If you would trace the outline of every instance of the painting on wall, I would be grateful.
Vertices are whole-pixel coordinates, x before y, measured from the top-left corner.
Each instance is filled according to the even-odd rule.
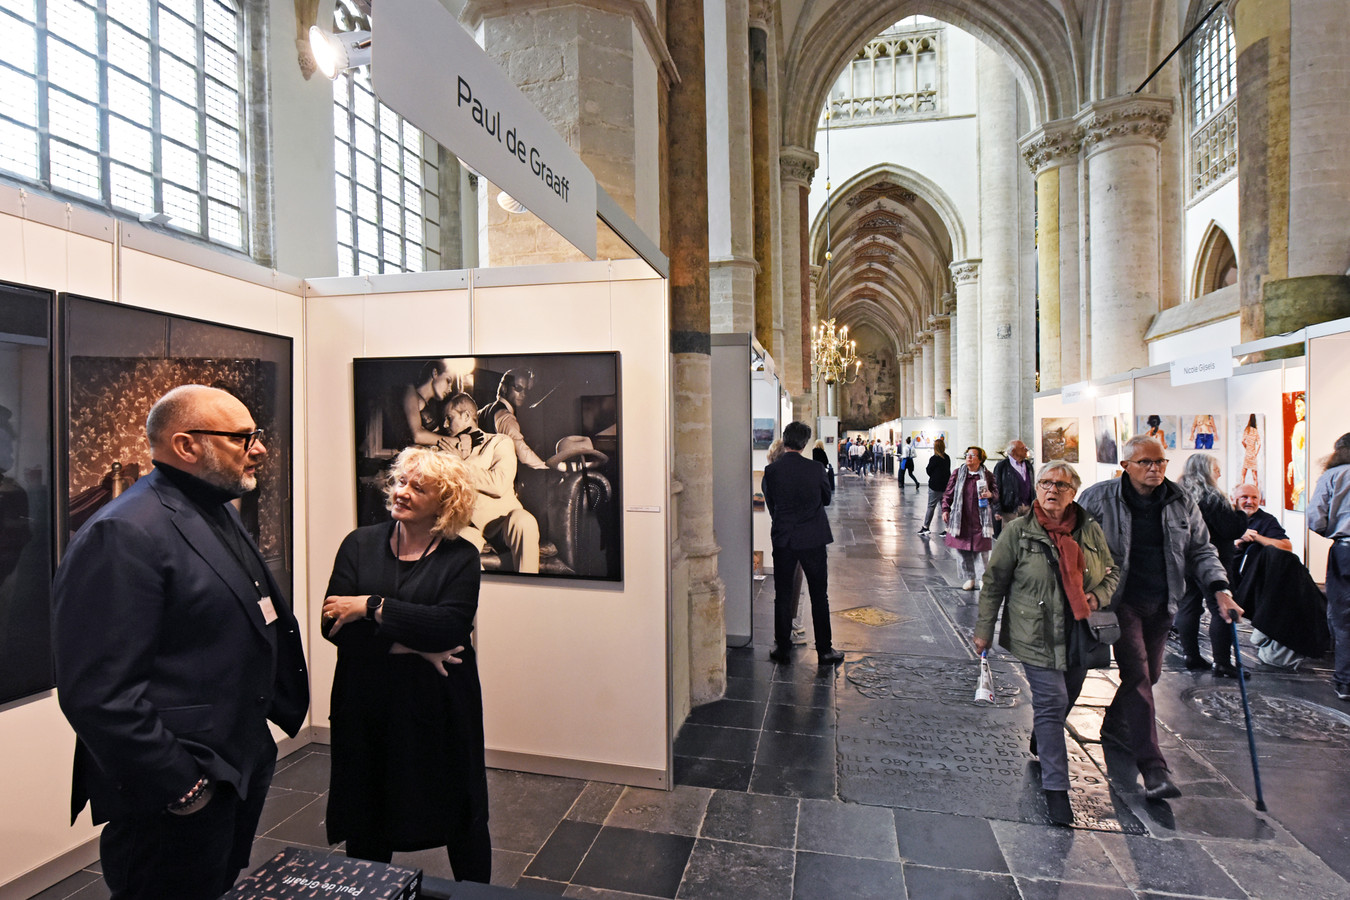
[[[1307,471],[1306,395],[1304,391],[1284,392],[1282,408],[1283,413],[1284,509],[1301,512],[1306,508]]]
[[[1232,484],[1233,489],[1245,484],[1255,485],[1259,492],[1259,502],[1264,506],[1266,502],[1267,486],[1264,463],[1266,455],[1262,452],[1265,442],[1266,428],[1265,415],[1257,412],[1235,416],[1234,420],[1236,444],[1242,448],[1242,455],[1237,472]]]
[[[1213,414],[1196,414],[1182,417],[1183,429],[1182,449],[1206,451],[1223,451],[1221,432],[1222,416]]]
[[[765,510],[765,502],[762,488],[763,470],[754,470],[752,473],[752,508],[755,510]]]
[[[480,494],[473,520],[460,534],[479,547],[482,570],[507,576],[577,578],[614,581],[622,580],[619,354],[610,352],[501,355],[447,358],[371,358],[354,360],[357,525],[389,521],[384,499],[385,474],[397,453],[410,445],[428,446],[454,453],[481,472]]]
[[[1079,463],[1079,420],[1073,417],[1041,418],[1042,444],[1042,454],[1045,461],[1058,459],[1071,463]]]
[[[53,297],[50,292],[14,285],[0,285],[0,704],[49,689],[53,684],[50,626],[50,589],[53,566],[52,530],[49,515],[53,453],[51,361],[51,323]]]
[[[63,299],[63,366],[66,380],[65,493],[59,537],[62,545],[98,511],[153,468],[144,428],[150,408],[169,389],[184,384],[202,384],[229,391],[245,405],[264,434],[262,438],[267,454],[257,473],[258,487],[237,502],[241,518],[279,584],[292,585],[292,342],[290,338],[67,295]]]
[[[1094,416],[1094,427],[1096,447],[1096,459],[1098,463],[1113,465],[1119,462],[1117,435],[1117,416]]]
[[[1173,415],[1150,414],[1137,417],[1136,424],[1136,434],[1157,438],[1162,444],[1165,450],[1178,448],[1178,436],[1180,417]]]
[[[840,412],[838,421],[843,429],[865,431],[899,416],[898,384],[899,380],[899,369],[894,349],[873,329],[863,326],[850,335],[858,341],[857,355],[862,364],[859,376],[854,382],[839,385]]]
[[[759,450],[767,450],[774,440],[775,422],[774,418],[752,418],[752,449]]]
[[[926,449],[931,450],[935,440],[942,439],[945,444],[948,440],[946,429],[932,428],[912,430],[911,435],[915,449]]]

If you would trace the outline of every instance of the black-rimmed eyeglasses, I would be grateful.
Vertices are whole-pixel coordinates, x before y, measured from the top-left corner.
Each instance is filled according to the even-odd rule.
[[[1052,492],[1066,492],[1073,489],[1074,485],[1069,482],[1049,480],[1040,480],[1037,484],[1040,489]]]
[[[1147,469],[1160,469],[1165,467],[1169,461],[1166,457],[1159,459],[1122,460],[1122,465],[1127,463]]]
[[[233,432],[203,429],[187,429],[185,433],[194,434],[217,436],[243,441],[243,449],[246,454],[255,442],[263,436],[265,429],[259,428],[252,431],[242,432]]]

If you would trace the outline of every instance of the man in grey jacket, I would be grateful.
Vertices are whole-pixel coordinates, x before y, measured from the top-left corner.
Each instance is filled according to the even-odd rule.
[[[1184,592],[1187,570],[1215,599],[1225,619],[1243,613],[1233,599],[1225,573],[1196,504],[1164,475],[1167,462],[1159,440],[1141,435],[1128,440],[1122,449],[1123,477],[1095,484],[1083,492],[1077,502],[1101,524],[1114,559],[1123,571],[1111,607],[1119,616],[1122,634],[1114,646],[1121,683],[1104,717],[1102,737],[1123,744],[1133,755],[1143,777],[1147,799],[1156,800],[1181,796],[1158,745],[1153,686],[1159,680],[1167,636],[1172,620],[1171,610]]]

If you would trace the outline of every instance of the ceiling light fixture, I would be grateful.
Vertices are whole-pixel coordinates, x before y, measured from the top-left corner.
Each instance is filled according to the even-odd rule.
[[[331,80],[335,80],[340,73],[348,69],[368,65],[371,61],[371,35],[369,31],[361,30],[336,34],[327,31],[316,25],[309,29],[310,48],[318,71]]]

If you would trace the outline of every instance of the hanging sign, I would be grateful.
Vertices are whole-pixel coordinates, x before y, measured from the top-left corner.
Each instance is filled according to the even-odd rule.
[[[1224,345],[1200,355],[1192,356],[1171,362],[1171,382],[1172,386],[1229,378],[1233,372],[1233,358],[1230,346]]]
[[[597,194],[594,176],[558,132],[438,0],[381,0],[372,21],[372,81],[378,98],[519,202],[593,260],[596,256]]]
[[[1072,405],[1080,402],[1092,394],[1090,382],[1079,382],[1061,387],[1061,402],[1065,405]]]

